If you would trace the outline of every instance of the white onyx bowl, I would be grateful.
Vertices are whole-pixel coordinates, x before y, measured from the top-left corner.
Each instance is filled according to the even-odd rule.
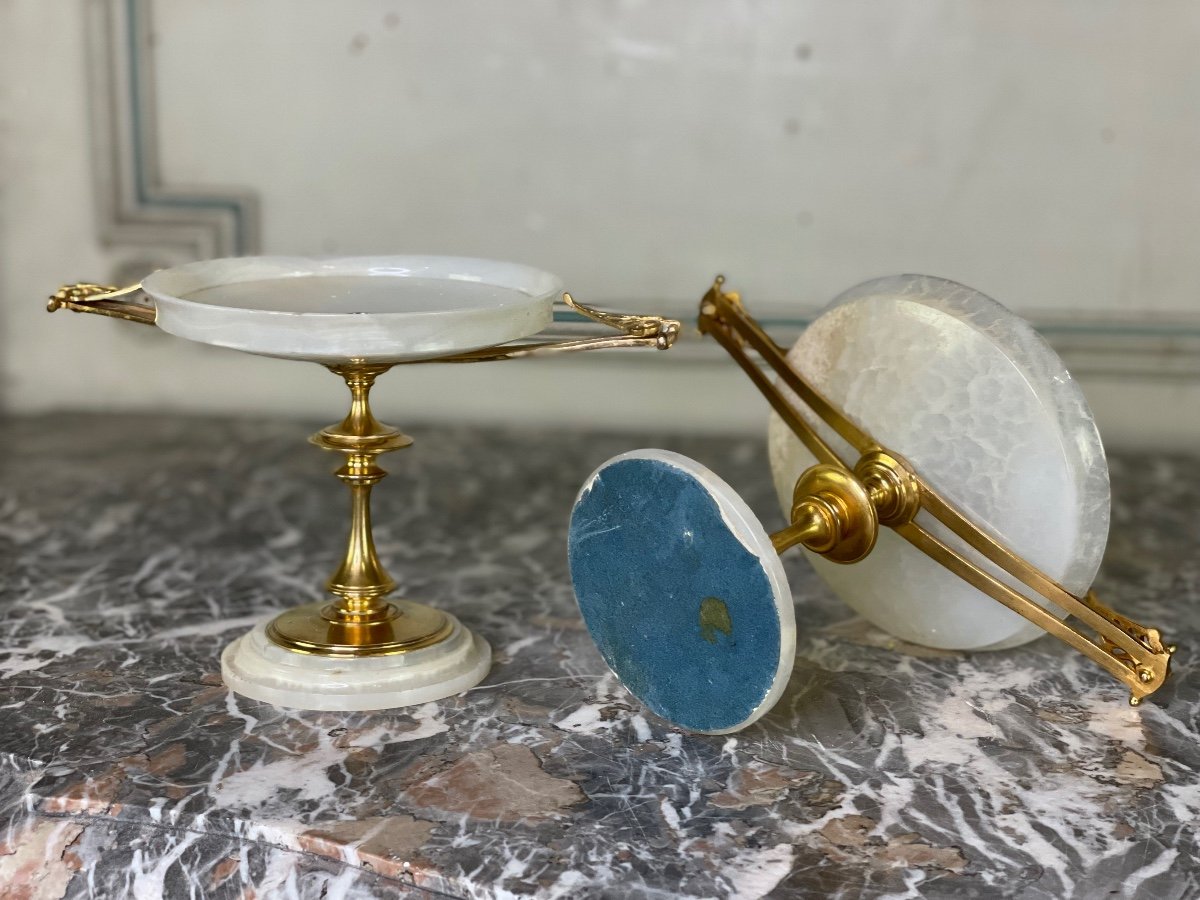
[[[206,260],[159,271],[147,277],[141,285],[156,307],[156,325],[164,331],[186,339],[260,355],[333,364],[350,362],[393,363],[426,359],[494,346],[535,334],[553,322],[553,303],[563,289],[558,277],[525,265],[474,258],[414,255],[325,258],[271,256]]]
[[[1028,323],[995,301],[963,285],[929,276],[906,275],[873,280],[842,293],[802,334],[788,354],[788,363],[875,439],[904,456],[940,493],[985,529],[1077,597],[1086,592],[1099,568],[1108,535],[1110,498],[1107,463],[1097,428],[1083,394],[1057,355]],[[916,550],[890,529],[882,529],[871,556],[847,567],[808,553],[816,571],[849,606],[879,627],[908,642],[943,649],[998,649],[1019,645],[1042,635],[1042,630]],[[772,469],[782,508],[790,514],[794,482],[816,460],[777,415],[772,415],[768,437]],[[854,450],[802,406],[796,408],[845,459],[855,459]],[[917,519],[936,536],[956,546],[960,542],[923,512]],[[1020,590],[1020,585],[967,549],[967,556]],[[1033,593],[1032,597],[1060,619],[1066,613]]]

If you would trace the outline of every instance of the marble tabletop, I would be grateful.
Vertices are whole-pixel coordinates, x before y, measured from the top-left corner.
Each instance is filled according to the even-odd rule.
[[[1090,662],[1048,636],[1017,650],[966,655],[904,646],[855,618],[819,583],[799,554],[786,555],[800,631],[795,672],[783,702],[747,731],[723,738],[683,734],[643,711],[609,675],[578,619],[567,576],[564,523],[579,483],[608,455],[659,445],[698,458],[741,491],[769,528],[780,527],[761,439],[405,427],[418,443],[385,461],[392,474],[375,493],[378,548],[407,596],[444,605],[491,642],[497,657],[489,679],[466,695],[397,712],[338,714],[282,710],[230,695],[219,682],[219,650],[263,615],[320,597],[320,584],[338,560],[347,500],[303,424],[222,419],[59,416],[0,421],[0,844],[0,897],[886,897],[1200,897],[1200,680],[1194,660],[1200,638],[1200,477],[1194,459],[1115,455],[1113,535],[1096,589],[1105,600],[1180,644],[1171,683],[1135,710],[1119,685]]]

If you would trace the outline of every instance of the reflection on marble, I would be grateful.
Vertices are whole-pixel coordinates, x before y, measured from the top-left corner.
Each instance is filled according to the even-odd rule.
[[[400,712],[335,714],[287,711],[229,695],[216,677],[220,648],[269,611],[317,597],[317,586],[336,561],[341,534],[319,532],[318,523],[342,520],[345,499],[300,425],[218,420],[75,417],[4,421],[0,455],[0,674],[0,880],[14,896],[577,897],[1093,897],[1180,898],[1200,895],[1196,822],[1200,814],[1200,680],[1191,659],[1200,641],[1199,480],[1181,459],[1154,458],[1113,460],[1114,533],[1097,588],[1136,619],[1165,626],[1181,646],[1172,683],[1134,710],[1119,684],[1049,637],[1015,650],[972,655],[907,647],[851,616],[795,553],[784,561],[798,602],[798,670],[779,705],[745,732],[726,738],[680,734],[641,709],[607,673],[573,607],[564,548],[566,520],[579,484],[605,458],[639,445],[682,451],[718,471],[772,527],[778,524],[762,440],[407,428],[418,443],[388,462],[394,474],[377,490],[380,551],[410,597],[443,603],[493,644],[498,658],[489,679],[470,694]]]

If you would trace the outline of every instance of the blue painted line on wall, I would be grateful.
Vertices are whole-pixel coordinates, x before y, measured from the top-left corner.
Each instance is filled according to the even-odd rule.
[[[145,154],[143,139],[141,100],[141,80],[142,64],[140,60],[141,49],[137,37],[139,30],[139,0],[126,0],[130,95],[133,157],[136,196],[140,205],[147,207],[208,209],[227,210],[232,214],[234,222],[234,252],[239,255],[246,252],[245,215],[242,206],[236,201],[183,195],[170,197],[156,196],[149,188],[144,170]]]

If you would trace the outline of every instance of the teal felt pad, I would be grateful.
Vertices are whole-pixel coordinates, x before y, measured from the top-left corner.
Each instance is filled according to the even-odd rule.
[[[660,459],[623,458],[602,467],[574,507],[569,528],[568,547],[571,575],[580,609],[590,633],[608,665],[632,693],[657,715],[693,731],[718,731],[734,728],[746,721],[770,691],[778,669],[781,650],[781,629],[775,595],[761,558],[741,543],[723,518],[716,498],[696,475]]]

